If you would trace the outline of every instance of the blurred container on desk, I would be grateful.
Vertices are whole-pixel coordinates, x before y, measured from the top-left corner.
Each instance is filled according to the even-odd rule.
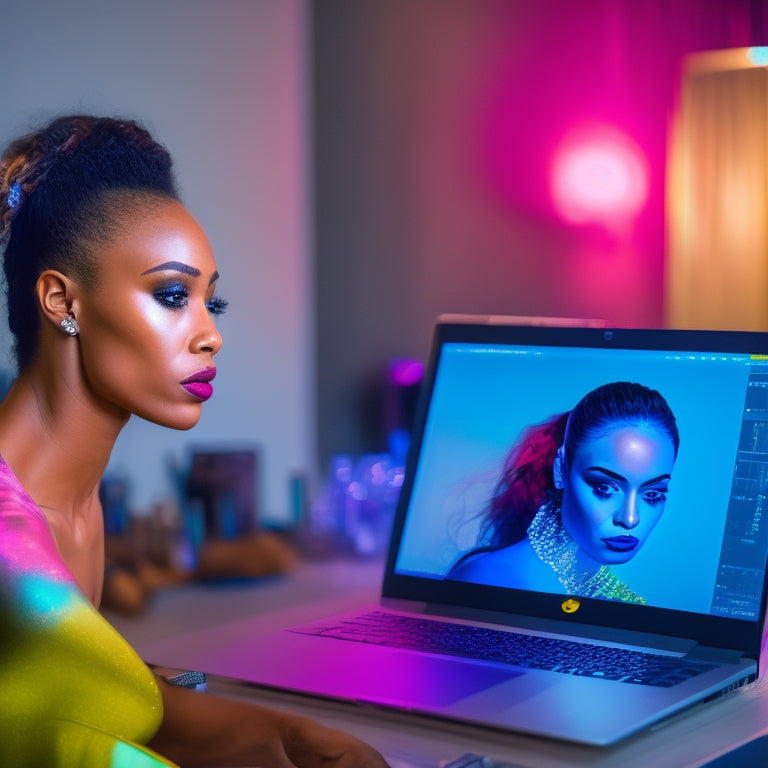
[[[222,583],[282,574],[294,568],[298,559],[296,550],[285,534],[264,528],[260,523],[257,500],[258,456],[256,449],[204,449],[192,451],[188,467],[179,467],[173,460],[169,465],[177,498],[158,501],[148,510],[131,510],[130,483],[125,475],[116,472],[103,478],[100,488],[106,538],[104,606],[124,613],[139,613],[155,590],[196,579]]]
[[[254,447],[223,449],[199,448],[193,451],[188,475],[176,471],[180,499],[195,577],[201,579],[255,578],[283,573],[293,568],[298,556],[285,536],[266,528],[261,524],[258,500],[258,481],[259,451]]]
[[[150,596],[156,589],[178,585],[192,577],[185,565],[177,559],[177,545],[182,529],[181,516],[175,504],[168,502],[157,502],[151,509],[138,513],[130,507],[130,483],[122,473],[112,473],[102,478],[99,493],[104,519],[105,541],[105,568],[102,606],[126,614],[136,614],[141,612]]]
[[[302,548],[310,555],[347,553],[367,557],[382,556],[387,550],[393,520],[404,476],[403,462],[388,453],[364,454],[357,458],[347,455],[339,455],[332,458],[325,483],[318,498],[309,508],[307,527],[309,539]]]
[[[361,425],[367,450],[360,455],[338,454],[331,458],[326,476],[318,496],[308,506],[305,523],[299,532],[300,549],[308,556],[316,555],[350,554],[366,557],[383,556],[387,551],[395,512],[404,478],[404,471],[412,427],[423,380],[424,368],[420,361],[404,358],[394,358],[382,369],[376,371],[366,387]]]

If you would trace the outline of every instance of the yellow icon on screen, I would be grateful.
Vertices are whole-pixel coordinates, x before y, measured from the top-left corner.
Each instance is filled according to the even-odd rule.
[[[563,602],[561,606],[563,611],[567,613],[573,613],[577,611],[580,607],[580,601],[573,598],[569,598]]]

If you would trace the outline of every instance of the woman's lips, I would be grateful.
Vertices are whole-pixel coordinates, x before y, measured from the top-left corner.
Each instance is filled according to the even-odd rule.
[[[213,388],[210,383],[216,376],[216,368],[207,368],[192,375],[181,382],[181,386],[194,397],[202,401],[209,399],[213,393]]]
[[[602,540],[608,548],[616,552],[627,552],[632,550],[639,544],[639,539],[630,535],[622,535],[613,537],[603,538]]]

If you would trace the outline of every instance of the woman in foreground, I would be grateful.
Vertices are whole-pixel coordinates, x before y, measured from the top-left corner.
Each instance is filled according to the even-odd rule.
[[[128,768],[162,765],[203,766],[385,766],[381,757],[362,742],[303,718],[176,687],[154,676],[98,612],[104,572],[104,534],[98,488],[116,438],[132,415],[179,430],[196,425],[216,374],[214,358],[223,343],[213,320],[227,305],[214,294],[219,272],[203,229],[177,199],[168,152],[132,121],[71,115],[11,144],[0,160],[0,233],[3,245],[10,329],[15,337],[19,374],[0,410],[0,752],[3,764],[20,768]]]

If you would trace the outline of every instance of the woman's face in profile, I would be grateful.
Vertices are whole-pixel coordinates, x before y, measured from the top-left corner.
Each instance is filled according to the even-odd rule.
[[[562,517],[564,527],[583,552],[601,564],[620,564],[629,561],[643,545],[663,514],[675,457],[675,450],[671,437],[653,424],[621,424],[600,436],[588,440],[576,450],[571,467],[560,476],[563,490]],[[556,477],[560,474],[556,465]]]
[[[210,245],[200,226],[182,204],[172,201],[160,205],[154,211],[124,228],[109,246],[100,249],[96,287],[84,289],[77,314],[83,371],[99,405],[120,414],[135,414],[152,422],[179,429],[189,429],[199,420],[202,404],[211,394],[215,366],[213,360],[222,343],[213,318],[223,307],[213,294],[218,273]]]

